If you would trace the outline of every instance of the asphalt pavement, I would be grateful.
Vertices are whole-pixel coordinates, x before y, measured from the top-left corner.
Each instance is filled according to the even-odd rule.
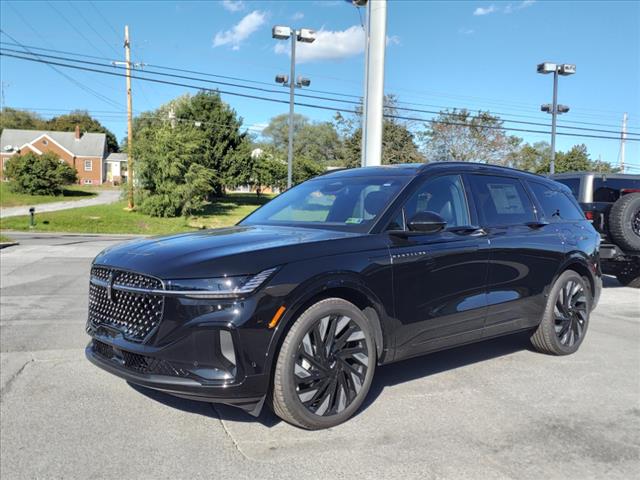
[[[378,368],[368,399],[359,413],[347,423],[329,430],[309,432],[287,425],[267,410],[257,419],[231,407],[188,401],[133,386],[91,365],[84,357],[88,280],[91,259],[102,249],[124,239],[120,236],[11,234],[21,245],[0,250],[0,475],[3,480],[29,478],[181,478],[270,479],[399,478],[539,479],[638,478],[640,467],[640,293],[607,278],[600,304],[592,316],[588,334],[578,354],[566,357],[552,357],[532,352],[524,335],[514,335]]]

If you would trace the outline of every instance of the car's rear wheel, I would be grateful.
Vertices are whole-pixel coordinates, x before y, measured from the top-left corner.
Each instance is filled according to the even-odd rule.
[[[360,309],[351,303],[339,298],[329,298],[312,305],[297,319],[286,336],[279,353],[274,374],[272,401],[274,411],[282,419],[297,426],[308,429],[320,429],[335,426],[350,418],[362,404],[371,385],[376,363],[376,350],[373,332],[369,322]]]
[[[576,272],[568,269],[560,275],[550,291],[542,321],[532,336],[531,341],[534,347],[541,352],[556,355],[565,355],[573,353],[579,348],[587,332],[592,299],[590,290],[587,281]]]

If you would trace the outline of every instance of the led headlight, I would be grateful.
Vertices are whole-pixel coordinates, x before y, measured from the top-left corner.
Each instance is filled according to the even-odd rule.
[[[260,287],[278,268],[272,268],[263,271],[255,275],[211,278],[187,279],[183,279],[169,280],[165,282],[167,293],[192,298],[234,298],[248,295],[252,293]]]

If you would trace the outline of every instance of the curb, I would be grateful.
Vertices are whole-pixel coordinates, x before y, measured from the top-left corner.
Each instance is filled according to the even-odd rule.
[[[19,242],[0,242],[0,249],[2,249],[13,246],[19,245]]]

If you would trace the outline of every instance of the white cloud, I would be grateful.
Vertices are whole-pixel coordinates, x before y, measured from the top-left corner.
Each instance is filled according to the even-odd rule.
[[[397,46],[401,44],[400,39],[400,37],[396,35],[391,35],[393,36],[387,36],[386,39],[386,44],[387,46],[391,45],[395,45]]]
[[[364,51],[364,45],[365,35],[362,27],[358,25],[354,25],[342,31],[332,31],[322,29],[316,32],[316,40],[312,43],[298,43],[296,47],[296,58],[299,63],[320,60],[336,60],[358,55]],[[278,42],[275,46],[274,51],[278,54],[289,54],[289,48],[288,43]]]
[[[304,18],[304,13],[302,12],[297,12],[293,14],[291,18],[292,18],[292,20],[296,21],[300,20]]]
[[[316,32],[316,40],[312,43],[298,43],[296,47],[296,60],[300,63],[324,60],[339,60],[361,54],[364,50],[365,42],[365,33],[360,25],[354,25],[342,31],[334,31],[322,29]],[[275,54],[290,54],[290,47],[288,42],[278,42],[274,47]],[[400,39],[397,35],[393,35],[386,38],[386,46],[401,45]]]
[[[256,10],[248,14],[229,30],[217,32],[214,38],[213,45],[215,47],[226,45],[231,45],[233,50],[239,50],[240,44],[265,23],[266,19],[266,13],[262,12]]]
[[[474,10],[473,15],[476,16],[482,16],[490,14],[495,12],[497,10],[496,9],[495,5],[489,5],[491,6],[485,8],[483,7],[479,7]]]
[[[223,8],[231,12],[236,12],[244,10],[245,6],[244,2],[241,0],[223,0],[222,3]]]
[[[473,29],[463,28],[465,27],[458,29],[458,33],[464,35],[471,35],[475,32]]]

